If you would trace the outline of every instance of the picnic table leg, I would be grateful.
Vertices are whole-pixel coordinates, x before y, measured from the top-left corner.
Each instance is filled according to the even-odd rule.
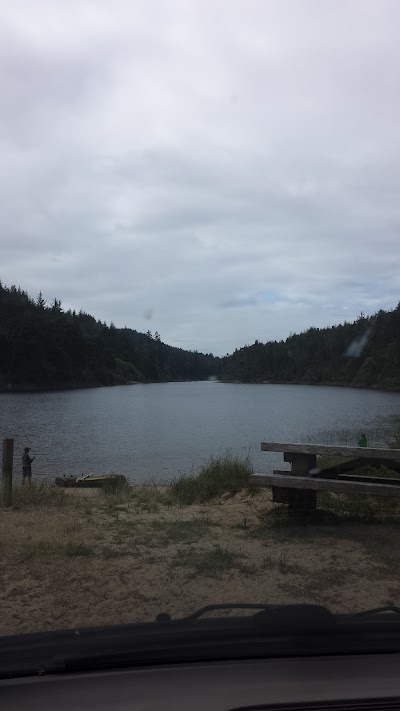
[[[316,509],[316,491],[311,489],[288,489],[288,509],[297,515],[308,515],[314,513]],[[309,471],[316,468],[316,454],[288,453],[284,453],[284,461],[291,463],[291,473],[298,475],[305,476],[309,475]]]

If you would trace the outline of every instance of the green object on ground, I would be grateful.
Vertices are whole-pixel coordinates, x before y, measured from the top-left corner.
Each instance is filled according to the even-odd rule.
[[[367,439],[365,435],[366,434],[362,434],[359,439],[358,442],[358,446],[361,447],[366,447],[368,446]]]

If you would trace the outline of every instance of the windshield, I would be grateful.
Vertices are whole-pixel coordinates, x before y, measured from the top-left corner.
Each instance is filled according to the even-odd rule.
[[[335,612],[352,612],[399,603],[400,423],[399,187],[398,4],[387,0],[313,1],[74,1],[2,2],[0,45],[2,71],[0,197],[0,447],[3,455],[0,521],[0,635],[154,620],[162,611],[177,619],[206,605],[228,603],[318,603]]]

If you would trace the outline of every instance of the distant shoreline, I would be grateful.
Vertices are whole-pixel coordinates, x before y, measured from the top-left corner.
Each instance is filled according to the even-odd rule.
[[[309,387],[340,387],[354,389],[379,390],[387,392],[400,392],[400,386],[394,387],[387,387],[378,384],[372,385],[357,385],[348,383],[334,382],[323,382],[313,383],[301,381],[255,381],[257,380],[252,381],[232,380],[223,379],[219,381],[222,384],[234,384],[257,385],[303,385]]]
[[[7,394],[14,395],[46,393],[96,389],[135,385],[143,385],[192,382],[208,382],[208,379],[180,379],[157,381],[131,381],[123,383],[88,385],[71,385],[65,386],[59,385],[51,387],[27,386],[0,387],[0,394]],[[218,379],[213,381],[220,384],[237,385],[294,385],[312,387],[334,387],[347,388],[357,390],[366,390],[399,393],[400,387],[387,387],[380,385],[355,385],[347,383],[331,382],[310,383],[295,381],[247,381]]]
[[[89,384],[67,385],[62,385],[48,386],[44,387],[31,385],[18,385],[14,386],[0,387],[0,394],[26,394],[35,393],[58,392],[103,388],[110,388],[122,386],[158,384],[192,382],[207,382],[209,379],[178,379],[155,381],[131,381],[109,384]]]

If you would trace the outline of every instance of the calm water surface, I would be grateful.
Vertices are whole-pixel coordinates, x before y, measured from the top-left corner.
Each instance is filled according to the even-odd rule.
[[[0,394],[0,438],[15,437],[16,474],[20,474],[20,458],[24,446],[31,446],[35,458],[33,475],[51,479],[54,475],[116,472],[124,474],[133,482],[152,480],[159,482],[169,480],[183,472],[195,470],[212,454],[216,455],[227,451],[244,456],[249,455],[256,470],[264,471],[283,464],[281,454],[260,453],[261,440],[277,441],[355,444],[361,431],[366,431],[371,446],[386,444],[394,427],[393,418],[400,413],[400,393],[319,386],[223,384],[212,382],[193,382],[140,385],[34,394]]]

